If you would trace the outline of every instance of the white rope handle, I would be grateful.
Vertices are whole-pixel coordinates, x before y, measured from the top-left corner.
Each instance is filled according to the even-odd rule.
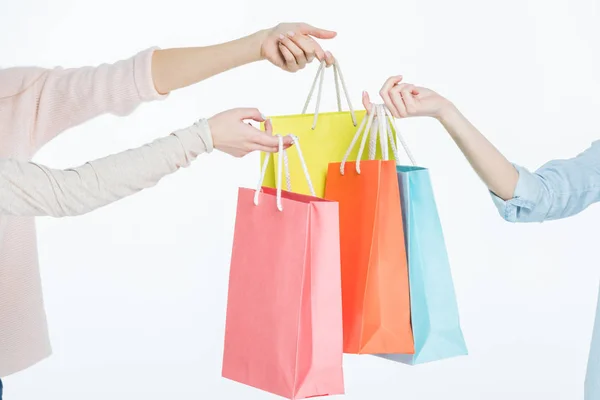
[[[279,141],[278,150],[280,155],[278,161],[278,167],[276,183],[276,196],[277,208],[279,211],[283,211],[282,200],[282,174],[284,169],[285,172],[287,191],[291,192],[291,178],[289,169],[289,165],[287,153],[283,146],[283,136],[277,135]],[[316,198],[316,195],[308,169],[300,148],[299,139],[294,135],[289,135],[291,138],[295,148],[297,149],[299,158],[312,196]],[[254,197],[254,203],[257,207],[259,203],[259,197],[264,180],[269,159],[269,154],[267,154],[263,162],[261,173]]]
[[[396,146],[394,146],[396,153],[398,150],[398,144],[400,143],[413,166],[415,166],[416,162],[414,157],[411,152],[404,138],[397,127],[396,120],[389,109],[383,105],[383,109],[387,117],[387,123],[389,130],[390,140],[392,140],[392,126],[396,136]],[[398,154],[394,154],[398,163],[399,161]]]
[[[379,123],[380,134],[382,150],[382,155],[384,151],[384,142],[385,144],[385,154],[384,158],[386,161],[389,157],[389,152],[388,143],[391,144],[392,151],[394,159],[397,165],[400,165],[400,159],[399,157],[397,140],[394,136],[392,128],[386,114],[392,115],[384,104],[372,105],[377,108],[377,116]]]
[[[289,164],[288,160],[287,151],[283,149],[283,152],[279,158],[283,158],[284,169],[285,173],[286,183],[286,190],[291,193],[291,178],[289,168]],[[281,188],[281,181],[277,182]],[[281,137],[281,141],[284,139],[280,136]]]
[[[373,104],[369,116],[369,120],[372,122],[370,128],[371,128],[368,134],[366,128],[356,162],[356,170],[358,174],[361,174],[360,165],[367,136],[370,137],[369,154],[369,160],[374,160],[376,155],[377,141],[378,135],[381,147],[383,160],[389,160],[388,147],[389,146],[385,132],[382,128],[382,121],[385,121],[381,117],[382,111],[377,105]],[[393,141],[392,146],[393,148]]]
[[[371,126],[371,130],[368,137],[369,137],[369,155],[368,159],[371,160],[375,159],[377,148],[377,121],[378,121],[376,113],[374,113],[373,125]],[[371,109],[374,110],[374,108]],[[361,155],[362,157],[362,152]]]
[[[356,143],[361,136],[361,134],[364,131],[359,149],[359,154],[357,160],[361,158],[368,135],[367,132],[370,132],[374,116],[372,112],[368,117],[363,119],[352,140],[344,156],[340,165],[340,171],[341,175],[344,175],[345,169],[345,165]],[[356,170],[360,175],[360,168],[358,160]]]
[[[389,148],[391,144],[394,159],[398,165],[400,161],[398,150],[398,140],[400,140],[405,150],[413,165],[416,164],[414,158],[402,136],[400,135],[395,123],[395,121],[391,113],[384,104],[372,104],[371,113],[363,120],[343,158],[340,167],[340,173],[344,175],[346,164],[350,154],[356,143],[362,134],[362,138],[356,162],[356,171],[360,175],[360,164],[367,139],[369,137],[369,160],[375,159],[378,137],[381,148],[382,160],[389,160]],[[396,132],[397,138],[394,137],[394,131]]]
[[[295,148],[296,148],[301,165],[303,169],[304,174],[308,184],[310,192],[313,197],[316,197],[316,193],[313,185],[310,176],[307,165],[305,161],[301,150],[299,141],[298,137],[294,135],[290,135]]]
[[[334,65],[333,71],[334,73],[334,79],[336,94],[337,103],[338,111],[342,113],[342,108],[340,92],[339,76],[338,67]]]
[[[386,161],[389,160],[389,145],[387,131],[387,127],[385,118],[385,114],[383,110],[381,105],[376,105],[376,116],[378,124],[379,136],[379,140],[381,148],[382,154],[382,159]],[[393,148],[395,147],[392,139],[391,143]]]
[[[349,92],[343,76],[342,70],[337,60],[334,60],[334,76],[336,71],[339,75],[339,80],[345,95],[354,126],[358,125],[357,124],[356,116],[351,102]],[[338,105],[341,110],[341,101],[338,95]]]
[[[400,165],[400,159],[398,151],[398,143],[397,138],[394,137],[394,134],[392,129],[390,125],[390,121],[386,118],[385,111],[383,108],[382,112],[383,116],[384,126],[387,132],[389,141],[392,145],[392,149],[393,155],[397,165]]]
[[[287,167],[287,155],[283,147],[283,138],[281,135],[277,135],[279,142],[278,147],[278,151],[280,155],[278,162],[278,167],[276,183],[276,187],[277,193],[276,197],[277,201],[277,207],[279,211],[283,211],[281,196],[282,161],[285,157],[286,173],[286,181],[290,182],[289,181],[289,171]],[[254,200],[254,204],[257,205],[259,204],[259,197],[266,173],[267,168],[270,154],[267,153],[263,162],[263,165],[261,169],[261,173],[257,187],[255,191]],[[288,188],[290,186],[288,182]]]
[[[307,98],[303,107],[302,114],[305,114],[307,110],[311,100],[318,81],[323,78],[324,74],[323,75],[323,71],[325,67],[325,62],[321,62],[318,69],[308,94]],[[317,101],[319,100],[318,98]]]
[[[326,62],[322,61],[318,69],[317,73],[313,82],[302,111],[302,115],[306,113],[318,81],[319,85],[317,95],[312,130],[316,128],[322,94],[323,85]],[[338,111],[341,112],[342,110],[341,102],[340,85],[341,84],[351,115],[354,126],[357,125],[355,113],[352,105],[347,87],[339,64],[336,59],[333,65]]]

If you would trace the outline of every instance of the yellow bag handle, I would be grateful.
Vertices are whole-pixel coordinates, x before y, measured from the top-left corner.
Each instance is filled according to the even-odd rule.
[[[305,114],[308,108],[318,81],[319,83],[312,129],[316,128],[320,103],[322,94],[322,91],[326,62],[322,60],[310,90],[301,114]],[[335,59],[333,66],[334,76],[336,91],[338,110],[340,113],[342,111],[340,90],[340,82],[344,93],[345,97],[349,107],[354,127],[357,126],[356,117],[350,99],[348,91],[339,63]]]

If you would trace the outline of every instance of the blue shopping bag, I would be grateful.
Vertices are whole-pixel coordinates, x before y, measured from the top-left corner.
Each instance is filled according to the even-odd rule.
[[[391,130],[393,125],[396,135],[396,146],[400,141],[414,166],[397,165],[397,173],[401,197],[405,243],[408,260],[411,313],[411,322],[413,331],[415,350],[415,354],[387,354],[379,356],[387,359],[412,365],[467,355],[468,353],[460,322],[458,307],[446,246],[432,187],[429,170],[415,165],[414,159],[396,127],[395,122],[389,110],[385,110],[384,117],[388,122],[379,125]]]

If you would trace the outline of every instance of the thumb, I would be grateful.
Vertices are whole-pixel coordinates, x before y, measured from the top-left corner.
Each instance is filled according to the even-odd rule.
[[[265,122],[265,133],[271,136],[273,136],[273,130],[272,123],[270,119],[267,119]]]
[[[240,120],[249,119],[253,120],[257,122],[263,122],[267,119],[266,118],[257,108],[237,108],[236,110],[235,108],[235,113],[236,117],[240,119]]]
[[[370,98],[367,92],[365,91],[363,91],[362,100],[362,102],[365,108],[369,114],[371,113],[372,109],[372,105],[370,101]]]
[[[312,36],[321,39],[331,39],[337,36],[336,32],[315,27],[308,24],[301,24],[300,29],[300,33]]]

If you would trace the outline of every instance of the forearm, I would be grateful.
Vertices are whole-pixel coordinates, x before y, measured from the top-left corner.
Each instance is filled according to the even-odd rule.
[[[451,136],[475,171],[492,192],[502,199],[507,200],[512,198],[519,178],[519,174],[512,164],[489,142],[468,119],[464,117],[456,107],[450,105],[442,114],[439,120]]]
[[[65,217],[84,214],[155,185],[165,176],[187,166],[200,154],[208,150],[205,143],[210,132],[207,124],[200,125],[177,131],[171,135],[154,141],[141,147],[89,162],[76,168],[61,170],[53,169],[30,162],[25,162],[9,159],[0,159],[0,215]],[[212,145],[209,140],[208,146],[210,151]]]
[[[239,39],[216,45],[204,47],[178,48],[155,51],[152,60],[152,75],[156,90],[162,94],[166,94],[174,90],[192,85],[210,77],[234,68],[257,61],[261,60],[260,49],[263,31]]]
[[[502,217],[511,222],[539,222],[564,218],[577,214],[592,204],[600,201],[600,142],[595,142],[590,148],[573,158],[549,161],[533,173],[522,167],[511,163],[452,105],[439,118],[472,166],[494,195],[492,197]]]

